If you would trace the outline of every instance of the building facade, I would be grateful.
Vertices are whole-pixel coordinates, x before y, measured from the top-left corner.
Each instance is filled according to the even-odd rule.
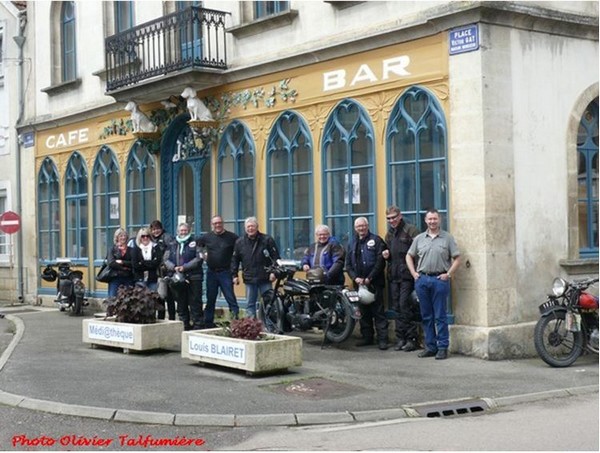
[[[429,206],[443,212],[444,226],[457,238],[464,264],[453,280],[451,306],[452,350],[492,360],[533,354],[533,329],[538,307],[554,277],[598,273],[598,6],[596,2],[204,2],[193,2],[33,2],[28,5],[28,51],[36,63],[20,133],[34,135],[34,142],[21,150],[32,155],[24,193],[33,195],[23,206],[27,298],[50,304],[55,289],[38,278],[44,264],[65,255],[84,271],[91,298],[104,298],[106,288],[93,278],[119,225],[133,232],[158,217],[171,232],[181,220],[189,222],[195,235],[208,230],[211,213],[221,213],[229,229],[242,233],[244,217],[257,215],[261,229],[274,236],[283,255],[297,258],[312,239],[315,225],[326,222],[343,244],[348,242],[356,216],[368,217],[372,231],[385,235],[385,207],[397,203],[407,220],[423,228],[422,215]],[[212,121],[191,121],[183,91],[189,86],[211,111]],[[123,109],[131,100],[154,126],[153,131],[134,131],[135,115]],[[101,17],[103,35],[88,34]]]

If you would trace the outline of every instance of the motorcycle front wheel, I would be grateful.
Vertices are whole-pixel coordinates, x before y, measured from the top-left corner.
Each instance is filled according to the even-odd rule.
[[[267,332],[277,334],[284,334],[284,321],[285,315],[282,301],[277,296],[265,303],[264,299],[260,303],[258,313],[258,319],[262,322],[264,327]]]
[[[567,367],[573,364],[581,354],[583,350],[583,335],[579,332],[573,332],[567,329],[565,319],[566,311],[555,311],[541,318],[536,325],[534,333],[534,340],[536,351],[543,361],[554,367]]]
[[[327,320],[326,333],[325,335],[328,340],[334,343],[340,343],[349,338],[353,331],[355,326],[355,320],[352,316],[353,310],[352,305],[338,292],[335,297],[335,302]]]

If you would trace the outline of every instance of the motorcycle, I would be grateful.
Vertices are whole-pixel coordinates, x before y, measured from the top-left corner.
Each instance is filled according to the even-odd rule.
[[[553,282],[552,293],[548,295],[547,301],[539,306],[541,317],[536,325],[534,334],[535,349],[544,362],[554,367],[566,367],[572,365],[585,350],[598,355],[599,349],[599,323],[598,312],[599,302],[598,298],[585,291],[592,285],[598,282],[599,278],[589,278],[569,282],[557,277]]]
[[[340,343],[349,338],[353,331],[357,320],[361,318],[358,293],[336,285],[324,285],[324,274],[322,269],[315,269],[307,271],[307,280],[293,278],[298,269],[295,260],[278,260],[268,267],[267,271],[274,274],[276,278],[274,288],[262,294],[262,301],[259,305],[258,316],[269,333],[282,333],[298,330],[305,331],[316,327],[324,330],[324,338],[333,343]]]
[[[70,310],[72,316],[83,316],[83,307],[88,305],[85,295],[86,290],[83,281],[83,275],[82,271],[71,269],[71,261],[67,258],[58,258],[56,264],[48,264],[42,273],[41,277],[46,281],[51,282],[58,280],[57,285],[57,296],[54,302],[58,304],[60,312]],[[54,271],[54,266],[58,267],[58,272]]]

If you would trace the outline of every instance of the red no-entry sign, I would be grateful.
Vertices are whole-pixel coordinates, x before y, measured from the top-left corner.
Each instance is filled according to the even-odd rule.
[[[5,211],[0,217],[0,230],[7,234],[11,234],[15,233],[20,230],[21,222],[20,216],[16,213],[11,211]]]

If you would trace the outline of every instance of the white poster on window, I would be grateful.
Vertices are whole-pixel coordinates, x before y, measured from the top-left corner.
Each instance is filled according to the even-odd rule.
[[[350,199],[350,193],[352,197],[352,204],[360,204],[360,174],[352,174],[352,183],[350,186],[349,181],[348,174],[345,175],[344,198],[344,203],[349,205]]]
[[[111,197],[110,200],[110,219],[119,219],[119,198],[117,197]]]

